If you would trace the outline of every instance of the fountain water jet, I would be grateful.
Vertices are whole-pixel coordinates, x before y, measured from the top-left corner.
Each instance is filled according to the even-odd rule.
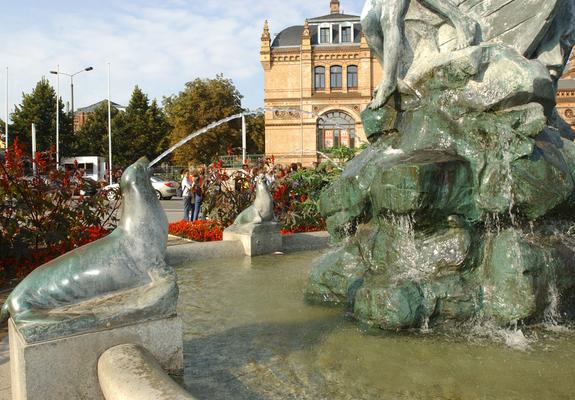
[[[198,130],[193,132],[173,145],[168,149],[161,153],[160,155],[150,162],[150,167],[156,164],[168,155],[178,148],[187,143],[191,140],[207,132],[212,129],[234,120],[242,118],[246,116],[251,116],[261,114],[265,112],[273,112],[278,111],[282,112],[299,113],[319,118],[322,118],[319,114],[298,109],[286,108],[280,108],[262,107],[255,110],[235,114],[214,122]],[[341,127],[336,121],[335,123],[335,127]]]

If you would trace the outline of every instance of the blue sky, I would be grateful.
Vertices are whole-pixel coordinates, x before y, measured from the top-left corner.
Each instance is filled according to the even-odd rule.
[[[198,77],[205,78],[213,77],[219,72],[232,79],[244,97],[244,106],[252,109],[262,105],[263,97],[263,74],[259,60],[260,37],[264,20],[268,18],[272,35],[291,25],[302,24],[305,18],[323,15],[329,13],[329,0],[165,0],[161,1],[141,0],[51,0],[19,0],[3,2],[0,20],[0,118],[4,119],[5,99],[5,67],[9,66],[9,106],[11,111],[21,100],[22,92],[29,93],[43,75],[56,87],[56,77],[48,73],[59,65],[62,72],[74,73],[88,66],[94,67],[93,71],[80,74],[74,78],[76,108],[88,105],[105,98],[107,94],[107,62],[111,63],[112,89],[112,100],[124,104],[128,101],[133,87],[137,84],[152,98],[161,99],[182,90],[185,83]],[[341,8],[346,13],[360,15],[363,0],[341,0]],[[70,79],[62,76],[60,82],[61,95],[65,103],[70,100]]]

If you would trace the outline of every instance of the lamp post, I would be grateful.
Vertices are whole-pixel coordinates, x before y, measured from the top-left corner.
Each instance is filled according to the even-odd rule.
[[[67,73],[59,71],[50,71],[51,74],[60,75],[64,75],[70,77],[71,81],[71,114],[73,119],[74,117],[74,85],[73,80],[74,76],[78,74],[83,72],[92,71],[94,67],[88,67],[72,74]],[[73,123],[73,130],[75,133],[75,128]]]

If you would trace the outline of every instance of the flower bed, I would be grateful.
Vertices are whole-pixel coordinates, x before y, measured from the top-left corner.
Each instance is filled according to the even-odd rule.
[[[169,233],[173,235],[189,239],[194,241],[205,242],[222,240],[223,234],[223,227],[218,222],[197,220],[192,222],[188,221],[181,221],[169,224]]]

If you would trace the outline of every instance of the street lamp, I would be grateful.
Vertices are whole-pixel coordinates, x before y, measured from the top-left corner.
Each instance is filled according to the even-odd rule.
[[[73,119],[74,117],[74,87],[73,80],[74,76],[80,73],[93,70],[93,67],[88,67],[72,74],[65,73],[60,71],[50,71],[51,74],[60,75],[64,75],[70,77],[71,81],[71,114]]]

